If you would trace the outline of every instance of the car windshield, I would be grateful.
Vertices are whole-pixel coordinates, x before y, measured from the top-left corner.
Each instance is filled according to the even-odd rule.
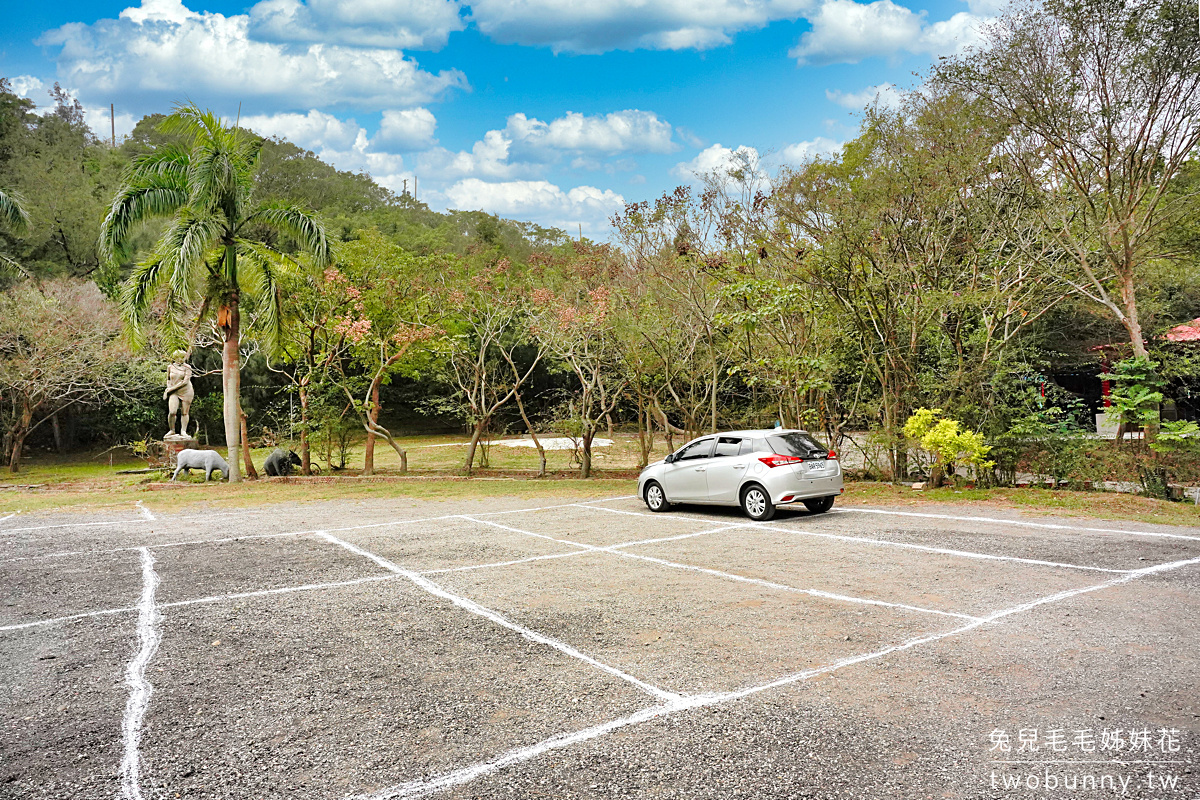
[[[807,434],[797,432],[766,437],[768,442],[776,454],[805,458],[809,458],[827,455],[828,451]]]

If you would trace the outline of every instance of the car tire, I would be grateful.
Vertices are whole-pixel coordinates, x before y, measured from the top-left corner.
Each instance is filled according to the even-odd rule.
[[[834,504],[835,496],[827,496],[825,497],[815,498],[802,501],[810,512],[815,514],[824,513],[830,510]]]
[[[649,509],[654,512],[661,512],[668,511],[672,505],[667,499],[664,490],[658,482],[654,481],[650,481],[645,488],[643,497],[644,501]]]
[[[775,506],[771,500],[768,492],[760,485],[752,484],[742,492],[741,505],[744,512],[749,518],[757,522],[767,521],[773,518],[775,511]]]

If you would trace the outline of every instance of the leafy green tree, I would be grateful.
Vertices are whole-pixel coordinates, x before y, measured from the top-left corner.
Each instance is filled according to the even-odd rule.
[[[948,473],[952,473],[956,465],[962,465],[986,469],[993,467],[995,463],[986,459],[992,447],[986,445],[982,434],[963,430],[957,420],[943,416],[941,409],[918,408],[906,421],[903,430],[905,436],[919,445],[931,458],[931,473],[927,484],[933,489],[941,484]]]
[[[15,233],[22,233],[28,229],[29,217],[23,206],[20,196],[0,189],[0,227],[4,227]],[[15,275],[28,275],[27,271],[15,260],[4,253],[0,253],[0,271],[9,272]]]
[[[9,470],[18,472],[26,437],[44,423],[65,410],[137,396],[153,378],[145,363],[133,358],[120,338],[120,321],[115,307],[92,283],[74,279],[56,278],[37,286],[27,280],[0,294],[0,431]]]
[[[1035,254],[1070,280],[1076,291],[1106,309],[1124,328],[1136,357],[1147,356],[1140,298],[1144,271],[1156,260],[1173,255],[1165,237],[1185,213],[1188,196],[1170,192],[1171,184],[1200,142],[1200,37],[1195,4],[1187,0],[1162,0],[1150,4],[1136,0],[1030,0],[1017,5],[985,31],[985,46],[944,62],[937,69],[938,80],[963,89],[988,106],[995,118],[1011,129],[1001,146],[1007,168],[1037,199],[1028,209],[1056,246]]]
[[[160,126],[165,133],[182,135],[188,146],[166,145],[134,160],[127,171],[101,228],[100,247],[107,260],[116,264],[131,259],[130,245],[135,229],[153,219],[169,220],[152,253],[133,268],[121,291],[121,309],[133,342],[141,343],[150,324],[154,299],[162,293],[167,305],[162,321],[170,339],[183,340],[183,325],[199,301],[201,317],[215,307],[216,321],[224,337],[222,359],[223,414],[231,482],[241,480],[237,456],[240,446],[239,397],[240,391],[239,354],[242,291],[258,300],[258,312],[268,345],[277,343],[282,317],[276,274],[289,263],[281,251],[263,242],[270,235],[289,240],[319,268],[330,261],[330,250],[322,224],[314,216],[296,205],[275,201],[258,201],[253,190],[260,141],[194,105],[179,106]]]
[[[440,333],[431,302],[439,277],[451,267],[445,256],[417,256],[390,242],[375,229],[359,231],[357,239],[341,246],[339,250],[339,273],[331,279],[344,283],[343,291],[354,297],[353,307],[336,327],[346,332],[353,360],[337,362],[337,381],[367,434],[363,474],[373,474],[375,437],[382,437],[395,451],[401,462],[401,474],[407,472],[407,452],[388,428],[380,423],[381,404],[380,389],[398,374],[413,369],[412,358]]]

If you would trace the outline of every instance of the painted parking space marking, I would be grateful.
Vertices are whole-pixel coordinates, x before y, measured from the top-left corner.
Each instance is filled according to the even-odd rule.
[[[159,579],[154,569],[154,558],[149,548],[141,548],[143,584],[141,596],[137,606],[137,630],[138,650],[126,669],[126,683],[130,691],[122,721],[123,756],[120,767],[121,793],[122,800],[143,800],[139,782],[141,766],[139,747],[142,733],[142,723],[154,689],[145,676],[147,666],[155,654],[161,639],[160,621],[161,616],[156,606],[155,597]]]
[[[420,574],[400,567],[389,560],[330,534],[324,532],[321,536],[330,542],[371,560],[380,566],[406,578],[422,589],[463,609],[519,634],[527,639],[550,647],[629,683],[660,700],[677,700],[680,695],[646,683],[612,666],[605,664],[565,643],[510,621],[502,615],[469,599],[452,593]]]
[[[633,714],[584,729],[564,732],[530,745],[510,750],[496,757],[429,778],[402,783],[368,793],[349,796],[346,800],[394,800],[398,798],[426,796],[469,783],[508,767],[535,759],[544,754],[602,737],[612,732],[694,709],[721,705],[775,689],[807,681],[813,678],[897,653],[965,634],[986,625],[999,623],[1009,617],[1084,594],[1115,587],[1146,575],[1161,573],[1200,563],[1200,557],[1132,571],[1099,584],[1064,591],[1005,609],[950,630],[914,638],[899,644],[839,660],[826,665],[787,675],[772,681],[727,692],[693,695],[647,708]]]
[[[1064,569],[1091,571],[1115,574],[1125,574],[1136,571],[1056,562],[1012,556],[1006,556],[928,546],[896,541],[805,530],[789,527],[782,527],[777,523],[754,523],[748,527],[800,536],[816,537],[854,543],[902,548],[972,559],[1004,561]]]
[[[398,579],[396,574],[372,576],[333,582],[306,584],[268,589],[208,596],[192,599],[158,604],[159,609],[173,608],[292,593],[324,590]],[[138,606],[105,609],[22,623],[0,626],[0,632],[23,630],[49,626],[85,619],[139,611]]]
[[[1136,530],[1079,526],[998,518],[953,515],[855,507],[840,509],[841,513],[860,513],[907,517],[924,518],[1006,525],[1054,530],[1078,531],[1108,534],[1157,537],[1195,541],[1200,541],[1200,536],[1168,533],[1160,531],[1142,531]]]

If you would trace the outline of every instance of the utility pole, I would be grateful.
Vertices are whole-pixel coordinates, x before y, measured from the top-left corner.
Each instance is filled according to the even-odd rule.
[[[115,111],[114,104],[110,102],[110,118],[111,126],[112,146],[116,148],[115,129]]]

